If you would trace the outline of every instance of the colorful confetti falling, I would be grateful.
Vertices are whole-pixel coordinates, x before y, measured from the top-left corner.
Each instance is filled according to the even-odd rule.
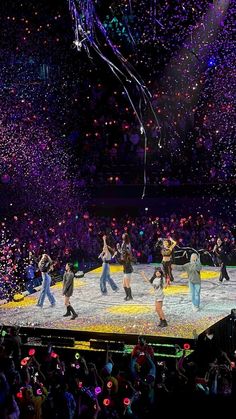
[[[83,219],[82,207],[89,201],[88,187],[107,184],[121,187],[124,183],[160,185],[164,187],[210,183],[210,199],[223,215],[234,216],[235,204],[221,197],[222,187],[230,196],[235,180],[234,104],[235,80],[235,51],[233,38],[235,3],[227,0],[197,2],[190,0],[173,5],[170,1],[160,0],[103,2],[70,0],[70,8],[75,16],[72,21],[67,2],[61,1],[51,5],[43,0],[31,5],[26,0],[9,2],[5,0],[2,15],[1,72],[0,175],[2,204],[7,226],[1,244],[1,276],[6,283],[12,276],[11,294],[18,291],[18,271],[24,270],[30,249],[39,253],[47,250],[51,241],[61,249],[59,260],[63,261],[73,253],[72,247],[78,249],[78,237],[82,234],[81,247],[89,243],[95,255],[99,246],[95,239],[97,230],[89,220],[84,228],[72,225],[72,218]],[[128,174],[115,170],[117,162],[129,166]],[[139,240],[145,240],[148,232],[140,225]],[[24,260],[21,264],[15,263],[18,247]],[[116,238],[120,233],[114,221],[112,228]],[[5,258],[6,249],[10,257]]]

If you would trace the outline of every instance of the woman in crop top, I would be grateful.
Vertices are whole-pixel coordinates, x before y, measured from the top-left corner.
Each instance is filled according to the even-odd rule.
[[[117,292],[118,288],[113,279],[111,278],[110,273],[110,262],[112,258],[113,255],[114,257],[114,251],[111,247],[107,245],[106,239],[106,235],[104,235],[103,238],[103,250],[99,256],[102,260],[102,273],[100,279],[100,287],[102,295],[107,295],[107,285],[106,287],[107,282],[109,283],[113,291]]]
[[[171,238],[168,239],[170,240],[164,239],[161,247],[162,261],[162,262],[165,278],[168,285],[171,282],[169,281],[174,281],[174,278],[172,272],[172,266],[171,268],[172,262],[172,258],[173,250],[176,245],[176,241],[175,241]]]

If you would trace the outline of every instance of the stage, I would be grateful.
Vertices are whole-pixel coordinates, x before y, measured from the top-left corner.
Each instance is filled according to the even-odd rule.
[[[78,318],[74,321],[63,317],[65,311],[62,293],[62,283],[59,282],[51,288],[56,298],[56,306],[51,308],[47,299],[43,308],[35,307],[39,292],[25,297],[22,302],[11,302],[0,306],[1,325],[15,325],[20,327],[47,329],[57,331],[58,336],[67,330],[72,333],[76,331],[85,332],[91,339],[100,333],[111,337],[115,335],[121,338],[125,335],[131,335],[135,337],[140,334],[156,337],[183,339],[191,339],[230,314],[232,308],[236,307],[236,268],[228,268],[230,281],[218,282],[219,269],[214,267],[204,267],[202,273],[201,308],[199,312],[193,312],[188,290],[186,274],[174,270],[175,280],[165,291],[164,309],[168,323],[168,327],[164,328],[159,327],[154,305],[155,299],[153,287],[144,282],[139,272],[143,269],[150,278],[155,267],[151,265],[135,265],[132,281],[133,301],[124,301],[124,291],[122,287],[122,267],[113,264],[111,268],[112,277],[119,287],[118,292],[113,292],[108,284],[108,296],[101,295],[99,284],[101,268],[88,272],[83,278],[75,279],[74,293],[71,302],[78,314]]]

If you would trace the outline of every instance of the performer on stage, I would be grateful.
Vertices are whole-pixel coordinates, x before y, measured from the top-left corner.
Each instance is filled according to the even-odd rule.
[[[123,270],[124,274],[123,281],[123,287],[125,291],[126,295],[125,299],[126,301],[131,300],[133,300],[132,292],[131,287],[131,282],[133,269],[132,264],[132,256],[130,250],[126,250],[123,254]]]
[[[102,295],[107,295],[107,288],[106,283],[108,282],[110,285],[113,291],[117,292],[118,291],[118,287],[113,280],[110,275],[110,262],[115,253],[111,247],[107,245],[106,239],[106,235],[104,235],[103,238],[103,250],[101,254],[99,256],[102,260],[102,273],[100,279],[100,287]]]
[[[152,277],[151,277],[149,281],[144,271],[141,271],[141,274],[145,281],[151,283],[155,291],[155,306],[156,312],[160,320],[160,322],[158,326],[163,327],[169,326],[168,325],[163,310],[163,306],[164,294],[163,289],[166,285],[165,284],[165,278],[164,273],[161,268],[156,268]]]
[[[132,264],[132,251],[130,238],[127,232],[122,235],[122,243],[121,245],[117,244],[117,251],[119,252],[120,256],[121,257],[117,258],[119,263],[123,265],[124,278],[123,276],[123,286],[126,295],[124,299],[126,301],[133,300],[132,292],[131,287],[131,281],[133,269]]]
[[[172,272],[172,258],[173,250],[176,245],[176,241],[175,241],[171,238],[167,239],[169,240],[165,239],[163,240],[161,248],[162,259],[162,263],[165,277],[167,285],[168,284],[169,286],[170,281],[174,281],[174,278]]]
[[[121,256],[127,252],[131,254],[132,253],[130,237],[129,237],[128,233],[124,233],[122,236],[122,242],[121,247],[119,243],[117,245],[117,249]]]
[[[62,295],[64,295],[64,302],[67,310],[63,317],[67,317],[71,315],[72,314],[71,320],[77,319],[78,315],[73,308],[70,303],[70,297],[71,297],[73,293],[74,283],[74,279],[73,264],[71,263],[67,263],[65,268],[65,272],[63,276],[63,288]]]
[[[220,274],[219,281],[222,282],[225,277],[226,280],[230,280],[229,276],[227,272],[226,267],[228,252],[227,245],[220,239],[222,238],[217,238],[217,241],[213,249],[213,251],[217,257],[217,260],[220,267]]]
[[[40,271],[41,271],[42,279],[43,279],[41,291],[37,304],[38,307],[43,307],[44,302],[46,295],[51,303],[51,307],[54,307],[56,302],[54,297],[50,290],[51,278],[52,277],[48,274],[53,268],[53,263],[51,259],[48,254],[43,254],[39,262],[38,266]]]
[[[178,270],[183,270],[187,272],[189,282],[189,286],[193,308],[194,311],[199,311],[200,305],[200,301],[201,281],[201,277],[200,272],[202,268],[202,266],[198,256],[196,253],[192,253],[191,257],[190,258],[190,262],[185,264],[181,266],[176,266],[174,267]]]
[[[130,251],[123,251],[121,256],[117,258],[118,262],[123,265],[123,274],[124,272],[123,281],[123,286],[126,295],[124,299],[126,301],[133,300],[132,292],[131,287],[131,282],[133,269],[132,264],[132,257]]]

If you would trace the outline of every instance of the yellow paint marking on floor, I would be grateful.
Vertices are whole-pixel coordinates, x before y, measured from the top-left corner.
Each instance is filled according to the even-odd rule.
[[[79,326],[79,330],[81,331],[85,330],[86,331],[95,332],[114,333],[121,333],[121,334],[126,332],[125,327],[121,325],[117,324],[97,324],[89,325],[89,324],[85,326],[81,325]]]
[[[176,285],[173,281],[168,287],[164,288],[164,294],[167,295],[183,294],[187,294],[189,292],[189,288],[188,285]],[[154,288],[152,288],[149,290],[149,294],[155,296],[155,292]]]
[[[148,306],[128,304],[126,304],[122,305],[109,307],[109,308],[105,310],[110,313],[118,314],[131,315],[147,313],[153,312],[153,307]]]
[[[120,265],[110,265],[110,269],[111,273],[114,273],[123,272],[123,267]],[[102,271],[102,267],[98,267],[100,268],[97,268],[85,274],[88,275],[88,274],[101,273]]]
[[[167,295],[183,294],[183,293],[185,294],[189,292],[189,287],[186,285],[176,285],[173,283],[171,283],[171,285],[164,289],[164,294]]]
[[[213,271],[204,271],[204,269],[201,273],[201,277],[203,280],[206,279],[211,279],[218,278],[219,276],[219,272]]]
[[[28,296],[24,298],[24,300],[17,302],[12,301],[8,303],[2,305],[0,308],[6,309],[10,309],[18,307],[25,307],[29,306],[34,305],[37,303],[37,298],[35,297],[30,297]]]
[[[74,282],[74,286],[75,290],[77,288],[79,288],[85,285],[86,283],[86,281],[81,281],[83,280],[77,279],[75,277]],[[57,289],[61,289],[63,287],[63,283],[62,281],[57,283],[56,283],[53,288]]]
[[[219,277],[219,273],[215,271],[212,271],[204,270],[202,271],[201,272],[201,279],[205,280],[217,278]],[[181,278],[186,279],[187,279],[187,275],[186,273],[182,273],[180,276]]]
[[[166,288],[164,288],[164,294],[170,295],[181,294],[185,294],[189,292],[189,287],[186,285],[175,285],[175,283],[171,283],[171,285]],[[149,291],[149,294],[154,295],[155,295],[155,291],[152,287]]]

